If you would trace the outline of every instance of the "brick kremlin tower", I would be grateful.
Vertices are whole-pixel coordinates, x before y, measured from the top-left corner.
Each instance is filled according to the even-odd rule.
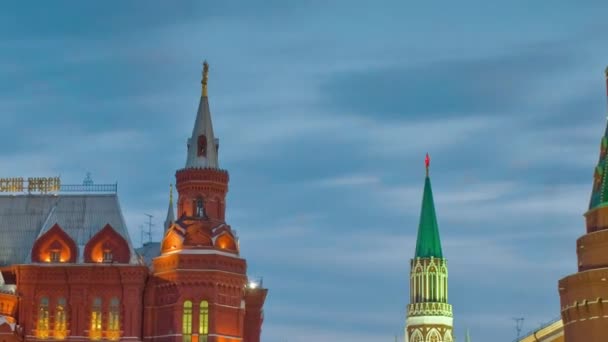
[[[564,327],[565,342],[601,342],[608,340],[608,205],[608,126],[601,140],[599,161],[594,173],[594,178],[589,209],[584,215],[586,220],[586,234],[580,237],[577,241],[578,272],[559,280],[559,290],[561,305],[561,314]],[[606,81],[608,90],[608,68],[606,74]]]
[[[267,293],[259,284],[249,280],[246,273],[247,267],[246,260],[240,256],[238,240],[235,233],[225,221],[226,199],[229,177],[228,172],[219,168],[218,154],[219,142],[214,135],[207,93],[208,65],[205,61],[202,84],[202,93],[192,134],[189,140],[185,168],[176,172],[177,206],[177,220],[173,219],[172,198],[170,203],[165,235],[161,244],[161,255],[153,260],[153,275],[147,286],[145,304],[144,340],[157,341],[194,342],[259,342],[263,317],[262,309]]]
[[[410,303],[407,307],[407,316],[405,334],[406,342],[453,342],[452,329],[453,324],[452,307],[448,302],[448,281],[447,260],[443,257],[429,174],[430,159],[428,153],[425,160],[426,168],[426,174],[421,213],[419,225],[415,255],[411,261],[410,284]]]

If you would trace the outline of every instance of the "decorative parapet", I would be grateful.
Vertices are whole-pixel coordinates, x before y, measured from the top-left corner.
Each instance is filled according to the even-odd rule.
[[[439,316],[452,317],[452,305],[444,303],[428,302],[420,303],[408,304],[407,309],[407,316]]]
[[[222,169],[214,168],[195,168],[191,167],[189,168],[185,168],[177,171],[176,176],[178,183],[181,181],[213,181],[223,183],[228,183],[229,179],[229,175],[227,171]]]

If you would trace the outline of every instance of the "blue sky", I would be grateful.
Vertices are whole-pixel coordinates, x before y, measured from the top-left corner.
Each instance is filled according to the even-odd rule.
[[[513,317],[525,317],[524,331],[559,316],[558,279],[576,270],[575,239],[584,232],[583,215],[589,200],[593,170],[607,117],[603,70],[608,61],[608,50],[603,33],[607,31],[605,1],[588,1],[584,7],[557,1],[461,1],[456,4],[423,4],[406,1],[350,1],[180,2],[138,1],[104,2],[64,1],[3,4],[0,13],[0,109],[3,135],[0,150],[2,176],[43,176],[60,174],[64,183],[78,183],[89,170],[97,182],[118,182],[120,199],[135,243],[140,244],[139,227],[151,212],[160,227],[166,212],[169,184],[186,161],[186,140],[191,131],[198,102],[202,59],[210,61],[209,93],[216,134],[221,139],[220,164],[231,173],[228,221],[240,233],[242,253],[248,260],[250,274],[263,277],[269,291],[263,335],[264,342],[333,341],[393,341],[394,334],[402,335],[408,292],[409,259],[413,256],[423,185],[425,152],[432,154],[431,173],[443,247],[450,266],[450,302],[454,305],[456,337],[462,339],[468,327],[474,341],[511,341],[515,336]]]

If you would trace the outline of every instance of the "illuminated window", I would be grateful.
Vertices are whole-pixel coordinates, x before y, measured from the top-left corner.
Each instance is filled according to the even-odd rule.
[[[183,309],[182,328],[183,342],[191,342],[192,328],[192,302],[188,300],[184,302]]]
[[[110,302],[109,314],[108,321],[108,340],[116,340],[120,339],[120,302],[118,298],[112,298]]]
[[[48,297],[42,297],[40,301],[38,312],[37,329],[37,337],[41,339],[46,339],[49,335],[49,301]]]
[[[93,302],[91,314],[91,318],[89,336],[91,340],[100,340],[102,335],[102,301],[100,297],[96,297]]]
[[[112,251],[108,249],[107,249],[103,251],[103,262],[108,263],[112,262],[113,258]]]
[[[209,333],[209,305],[207,301],[203,301],[200,303],[199,322],[199,342],[205,342],[207,341],[207,337]]]
[[[60,262],[60,251],[56,250],[52,250],[50,253],[50,262],[56,263]]]
[[[54,335],[55,339],[62,340],[66,338],[67,334],[67,322],[66,303],[66,299],[62,297],[57,300],[57,304],[55,312],[54,327]]]

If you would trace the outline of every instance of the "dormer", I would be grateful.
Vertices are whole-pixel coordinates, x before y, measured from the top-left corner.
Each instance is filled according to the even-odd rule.
[[[165,253],[174,251],[182,249],[183,245],[184,237],[180,229],[174,225],[169,228],[163,239],[161,249],[161,253]]]
[[[31,255],[31,261],[41,263],[72,263],[76,262],[78,253],[76,244],[68,234],[57,224],[56,224],[39,237],[35,242],[32,248]]]
[[[220,234],[220,235],[215,238],[215,247],[216,247],[222,250],[225,250],[238,253],[238,245],[235,240],[231,233],[227,232],[229,231],[225,231],[221,233]]]
[[[129,263],[131,257],[127,241],[108,224],[105,227],[92,237],[85,247],[84,254],[84,259],[86,263]]]

